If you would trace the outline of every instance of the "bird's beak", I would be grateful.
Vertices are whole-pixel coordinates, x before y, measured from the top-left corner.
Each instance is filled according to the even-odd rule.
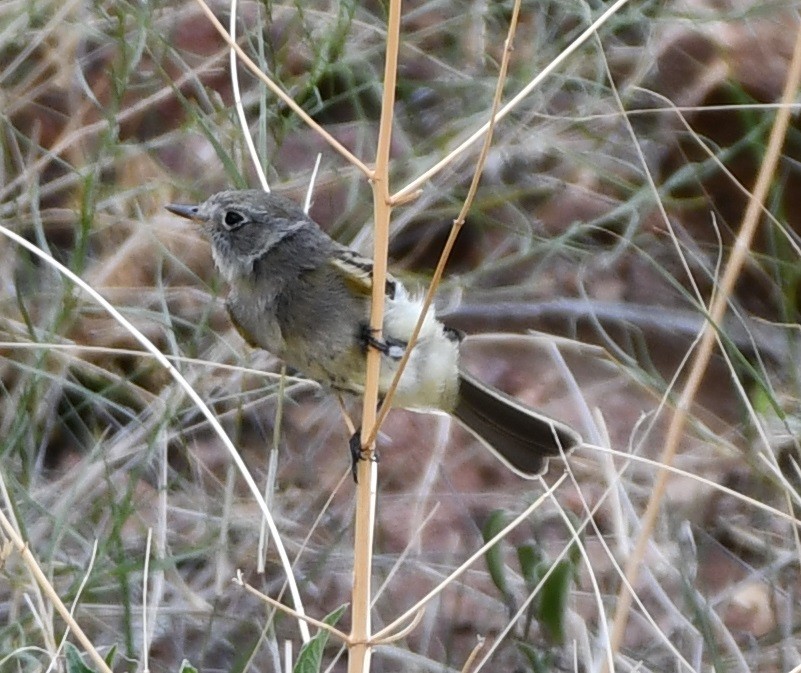
[[[198,213],[199,209],[198,206],[194,206],[177,204],[168,204],[164,207],[174,214],[197,222],[202,221]]]

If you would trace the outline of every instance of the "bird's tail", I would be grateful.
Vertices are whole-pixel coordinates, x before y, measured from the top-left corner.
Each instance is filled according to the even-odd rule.
[[[494,387],[484,384],[468,373],[460,371],[459,401],[452,414],[508,467],[522,477],[531,478],[541,474],[547,469],[548,459],[570,451],[582,442],[580,435],[567,425],[542,415]]]

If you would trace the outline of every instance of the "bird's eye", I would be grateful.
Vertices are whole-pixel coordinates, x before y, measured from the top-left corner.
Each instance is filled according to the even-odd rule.
[[[223,222],[226,227],[230,230],[235,228],[243,223],[245,219],[243,215],[236,211],[230,210],[225,213]]]

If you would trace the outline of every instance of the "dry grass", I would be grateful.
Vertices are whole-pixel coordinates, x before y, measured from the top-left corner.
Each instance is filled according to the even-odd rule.
[[[625,566],[637,537],[692,349],[734,243],[763,158],[799,25],[791,2],[718,4],[630,3],[498,125],[481,186],[450,260],[437,302],[448,322],[471,333],[465,356],[471,370],[581,429],[589,445],[569,458],[567,482],[502,540],[495,560],[507,587],[479,560],[437,596],[405,639],[376,649],[371,670],[462,670],[480,634],[488,639],[471,665],[486,670],[597,670],[608,655],[607,639]],[[278,429],[279,362],[247,348],[228,324],[208,250],[196,231],[162,210],[166,202],[198,199],[224,186],[257,184],[232,107],[226,47],[195,4],[32,2],[0,5],[0,133],[5,151],[0,182],[0,224],[61,262],[96,289],[168,357],[219,419],[259,484],[264,483],[273,436],[279,437],[276,489],[268,495],[309,614],[319,619],[350,599],[354,499],[343,427],[336,402],[309,382],[287,381]],[[266,545],[266,572],[258,574],[260,511],[198,407],[126,330],[83,291],[7,236],[0,236],[0,439],[3,512],[83,631],[102,656],[116,647],[115,670],[151,669],[176,670],[184,657],[201,670],[279,670],[285,638],[298,642],[297,623],[230,582],[236,573],[271,597],[281,594],[284,579],[272,541]],[[719,348],[699,386],[637,580],[635,605],[614,662],[617,670],[791,671],[799,665],[798,628],[799,379],[795,366],[798,338],[799,128],[794,117],[765,201],[763,221],[729,299]],[[382,429],[374,571],[374,630],[379,631],[436,586],[482,545],[485,525],[499,509],[509,521],[543,494],[543,486],[512,478],[444,418],[395,411]],[[430,1],[404,4],[391,176],[393,192],[410,183],[487,120],[512,4],[468,3],[458,6]],[[368,165],[375,159],[386,18],[379,4],[241,5],[240,45],[329,133]],[[316,154],[323,153],[311,214],[336,238],[369,253],[372,219],[370,188],[363,176],[243,70],[242,97],[272,187],[302,199]],[[21,550],[6,547],[0,592],[0,670],[42,671],[57,653],[65,622],[38,587]],[[425,184],[419,197],[393,213],[390,260],[412,284],[426,282],[468,189],[477,156],[469,153]],[[599,12],[577,2],[523,3],[506,86],[508,100],[565,49]],[[535,614],[537,574],[527,575],[529,552],[537,556],[539,574],[564,553],[575,564],[562,643]],[[152,533],[146,612],[142,610],[147,532]],[[529,329],[556,335],[559,341],[527,335]]]

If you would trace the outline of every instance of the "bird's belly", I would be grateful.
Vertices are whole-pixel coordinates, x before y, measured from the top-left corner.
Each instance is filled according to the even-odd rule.
[[[405,368],[391,402],[393,407],[414,408],[435,408],[449,411],[455,406],[458,395],[458,352],[455,347],[443,347],[442,341],[434,346],[425,339],[417,344]],[[288,340],[282,356],[286,363],[308,377],[338,390],[358,394],[363,394],[366,375],[366,354],[358,346],[343,350],[316,349],[312,357],[309,348],[297,349]],[[379,394],[381,398],[385,396],[398,370],[400,359],[382,353],[379,383]]]
[[[453,410],[458,399],[458,351],[456,347],[439,340],[433,341],[423,339],[416,345],[402,375],[392,401],[392,406],[405,408]],[[382,363],[380,389],[384,395],[394,377],[400,362],[384,356]]]

